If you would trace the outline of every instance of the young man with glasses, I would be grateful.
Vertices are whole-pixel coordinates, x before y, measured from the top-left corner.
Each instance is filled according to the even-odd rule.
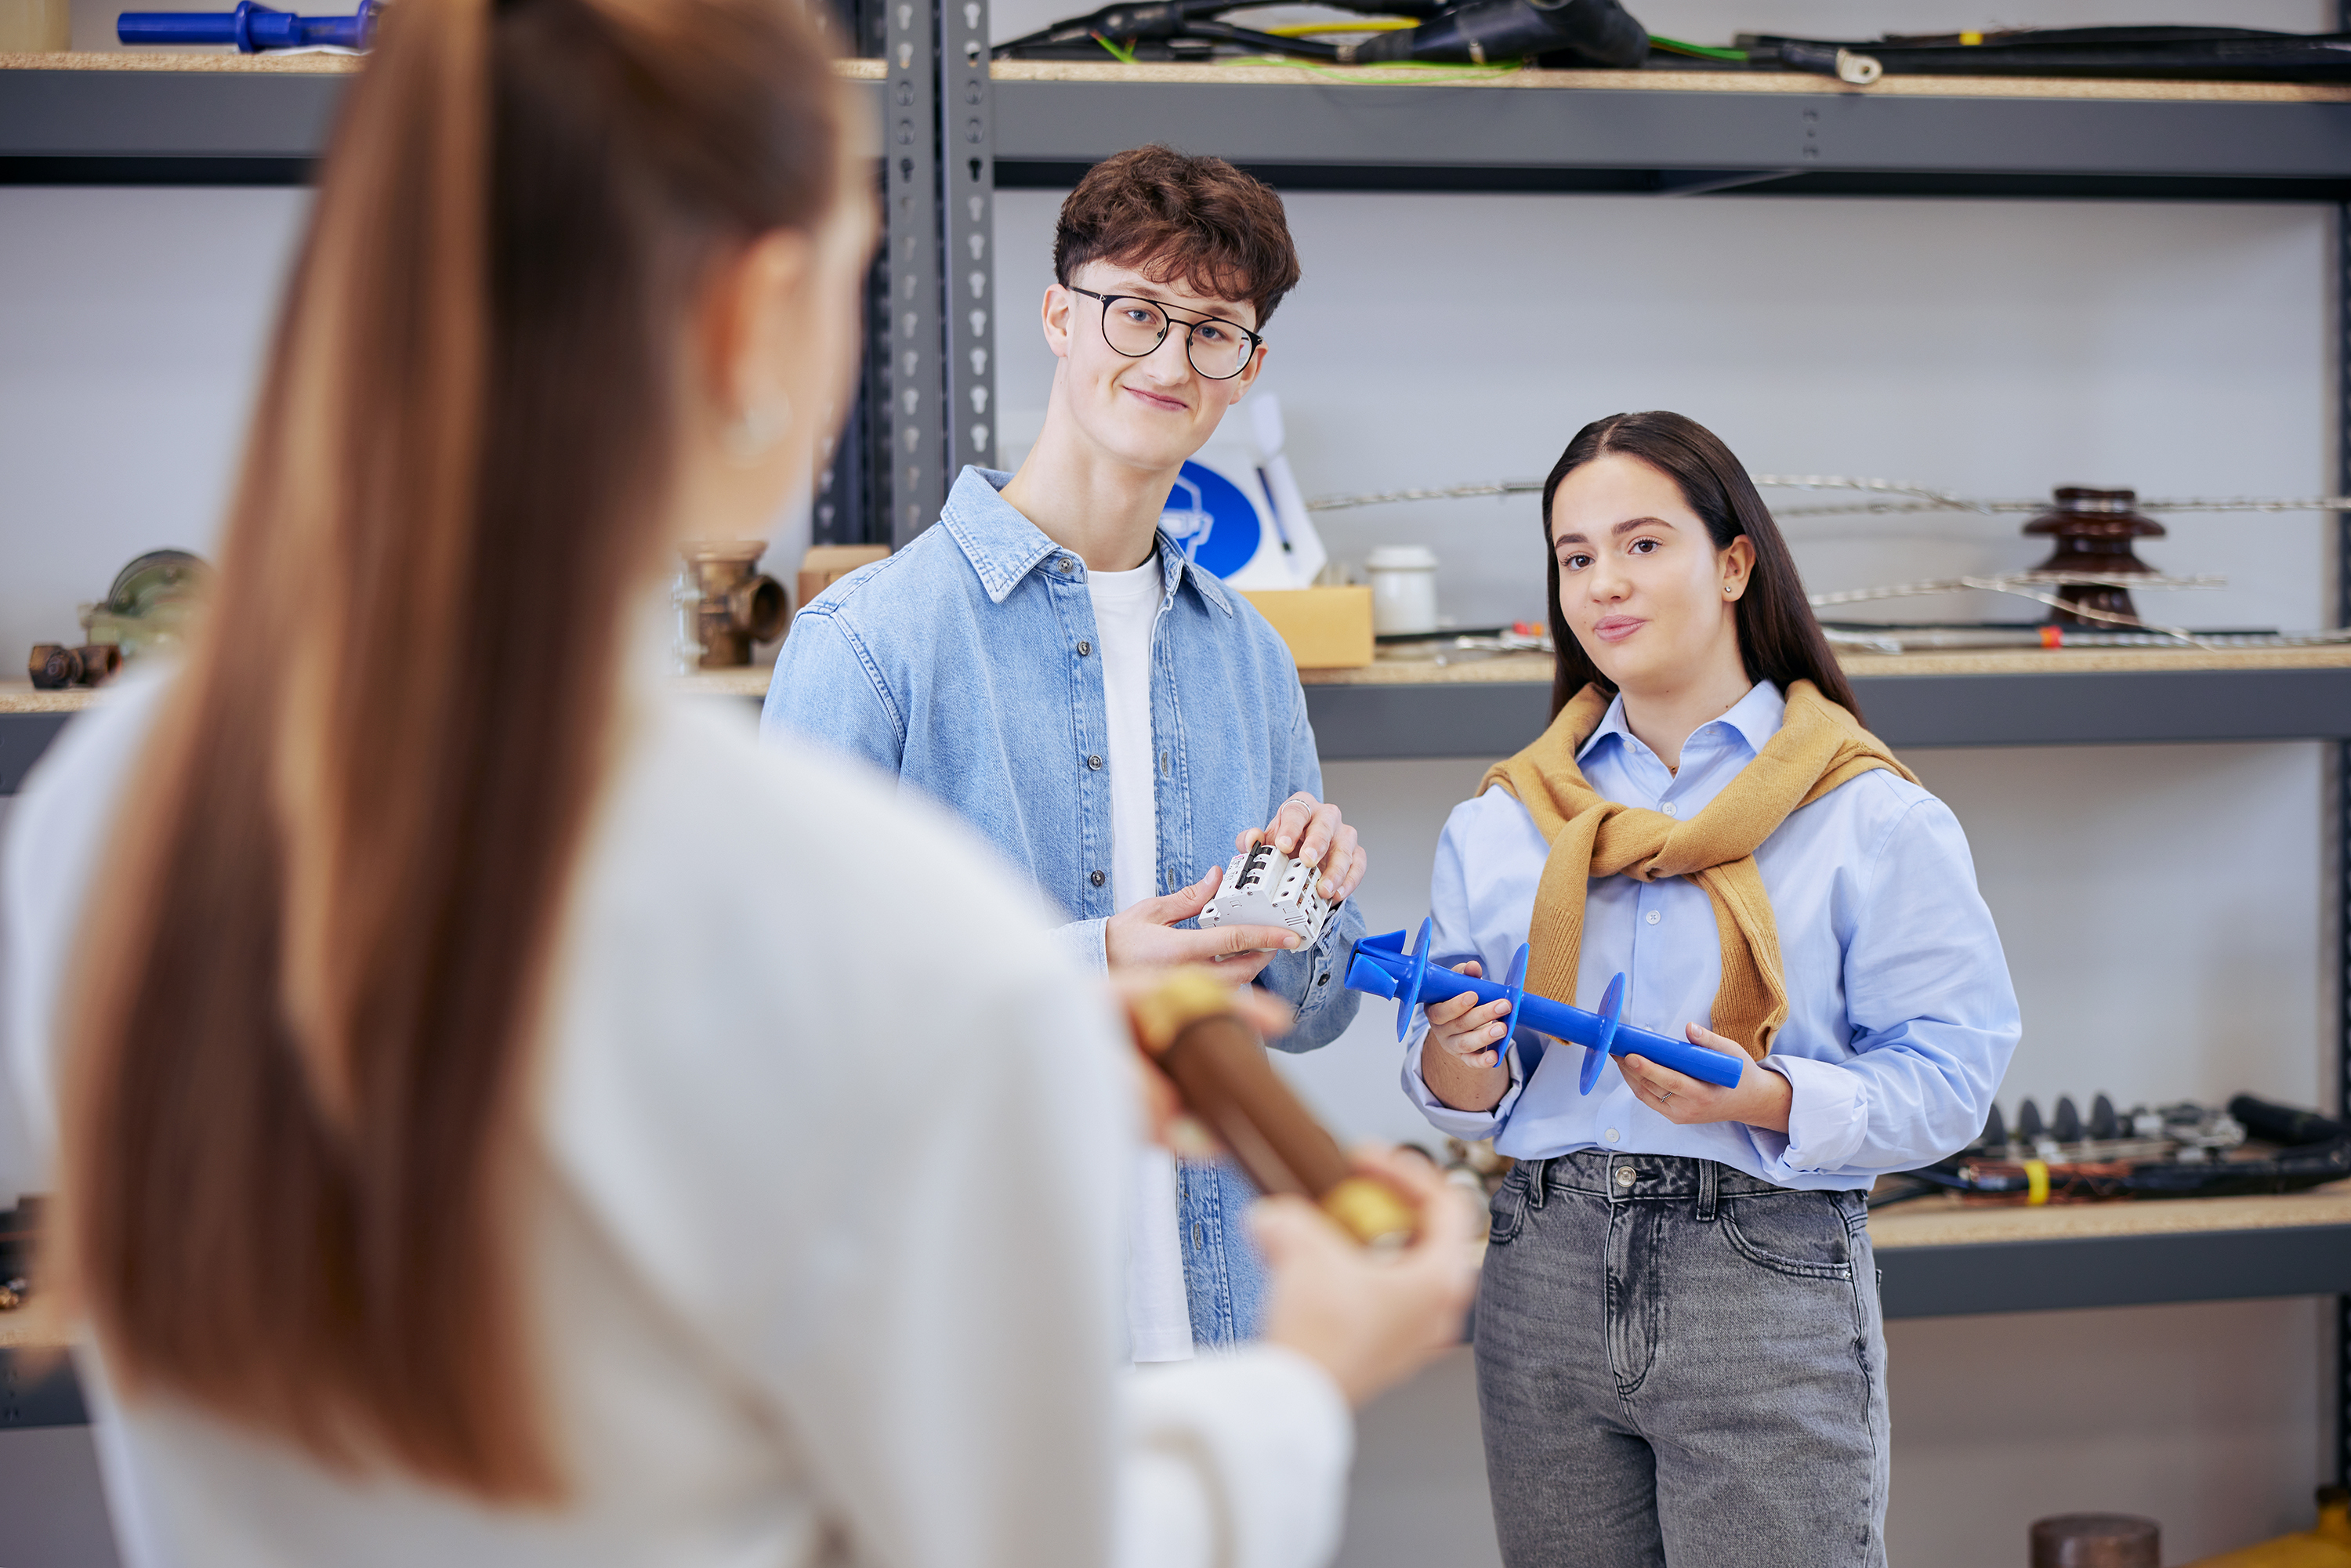
[[[1308,1051],[1338,1036],[1356,1009],[1342,969],[1363,921],[1347,901],[1311,947],[1274,927],[1184,928],[1215,894],[1227,856],[1263,838],[1320,867],[1324,896],[1346,900],[1366,866],[1354,830],[1326,802],[1302,692],[1285,645],[1246,601],[1191,563],[1158,525],[1176,476],[1262,370],[1265,321],[1300,274],[1279,196],[1225,162],[1149,146],[1094,167],[1062,205],[1041,326],[1058,361],[1043,430],[1017,475],[966,468],[935,527],[890,558],[850,575],[801,609],[778,661],[762,722],[768,736],[810,735],[869,760],[963,815],[1029,873],[1068,921],[1060,933],[1078,960],[1094,969],[1213,961],[1286,998],[1299,1014],[1283,1049]],[[1160,1155],[1139,1175],[1128,1310],[1136,1360],[1168,1360],[1250,1335],[1258,1320],[1263,1270],[1245,1234],[1249,1186],[1226,1162],[1171,1164]]]

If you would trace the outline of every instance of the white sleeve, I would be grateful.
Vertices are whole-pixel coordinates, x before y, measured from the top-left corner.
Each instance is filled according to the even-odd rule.
[[[1339,1544],[1353,1433],[1352,1415],[1329,1375],[1305,1358],[1280,1347],[1259,1345],[1239,1352],[1134,1372],[1123,1388],[1126,1437],[1115,1531],[1114,1568],[1312,1568],[1328,1561]]]

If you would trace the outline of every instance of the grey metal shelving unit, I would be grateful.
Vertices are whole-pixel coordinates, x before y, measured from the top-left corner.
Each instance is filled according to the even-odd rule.
[[[989,447],[993,272],[990,197],[997,188],[1063,188],[1102,155],[1154,139],[1227,157],[1290,191],[1649,192],[1663,196],[1816,194],[2304,201],[2336,204],[2343,223],[2342,284],[2351,269],[2351,103],[2203,95],[2068,96],[2018,89],[1849,91],[1813,78],[1731,85],[1681,76],[1540,86],[1261,84],[1195,73],[984,68],[985,0],[925,0],[910,7],[835,0],[879,71],[857,88],[878,122],[887,239],[874,272],[864,388],[828,462],[818,502],[820,539],[902,541],[933,515],[956,466]],[[2351,1109],[2351,670],[1865,677],[1860,693],[1879,732],[1901,747],[2318,739],[2339,745],[2337,924],[2344,964],[2337,1068]],[[0,71],[0,183],[284,184],[305,181],[323,144],[345,78],[280,71],[23,69]],[[2351,1226],[1896,1249],[1884,1255],[1887,1312],[1896,1317],[2300,1293],[2341,1297],[2336,1470],[2351,1476]],[[1503,754],[1541,728],[1547,688],[1530,685],[1311,685],[1308,701],[1331,759]],[[64,721],[56,716],[0,716],[0,793],[8,792]],[[2351,481],[2351,311],[2341,312],[2346,383],[2336,414]],[[2341,551],[2344,621],[2351,624],[2351,538]]]
[[[1853,683],[1873,730],[1890,744],[1907,748],[2053,745],[2351,740],[2351,668],[2076,672],[2073,673],[1857,675]],[[1549,721],[1549,682],[1471,682],[1439,684],[1309,684],[1305,691],[1320,753],[1327,760],[1497,756],[1512,753]]]
[[[2351,1223],[1884,1248],[1877,1250],[1883,1311],[1887,1319],[1899,1319],[2351,1293]]]
[[[1735,90],[1737,77],[1661,71],[1636,87],[1592,86],[1608,73],[1561,73],[1558,87],[1292,85],[1279,87],[1196,79],[1142,85],[1105,70],[1080,79],[1011,74],[997,85],[997,167],[1000,185],[1065,189],[1092,161],[1154,139],[1226,157],[1289,190],[1458,191],[2032,195],[2337,201],[2351,197],[2351,106],[2336,104],[1852,92],[1819,78],[1783,78],[1772,91]]]

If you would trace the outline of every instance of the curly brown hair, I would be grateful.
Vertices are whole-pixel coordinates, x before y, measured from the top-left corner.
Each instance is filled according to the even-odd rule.
[[[1205,297],[1251,303],[1260,329],[1301,274],[1281,200],[1270,187],[1220,158],[1186,155],[1164,145],[1151,145],[1118,153],[1091,169],[1061,207],[1053,255],[1057,279],[1067,287],[1079,268],[1092,260],[1138,267],[1157,282],[1179,282]]]

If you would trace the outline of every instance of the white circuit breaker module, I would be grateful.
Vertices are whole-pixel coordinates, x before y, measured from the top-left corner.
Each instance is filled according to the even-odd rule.
[[[1226,870],[1220,890],[1196,918],[1203,928],[1228,924],[1282,926],[1299,935],[1303,944],[1311,945],[1320,936],[1333,908],[1314,888],[1319,873],[1316,866],[1280,853],[1270,843],[1263,843],[1232,858]]]

